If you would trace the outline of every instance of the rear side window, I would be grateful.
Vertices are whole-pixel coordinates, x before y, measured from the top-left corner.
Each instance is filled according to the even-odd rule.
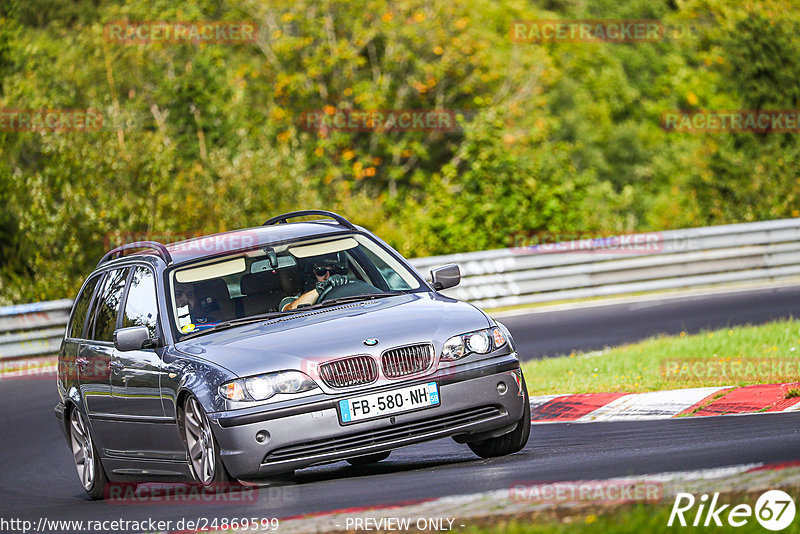
[[[123,317],[123,327],[146,326],[150,333],[150,338],[156,338],[157,312],[156,289],[154,275],[150,269],[145,267],[136,267],[131,279]]]
[[[90,328],[90,333],[93,332],[91,339],[99,341],[112,341],[113,332],[116,328],[117,317],[124,288],[129,268],[110,271],[106,277],[95,302],[94,321],[93,328]]]
[[[82,337],[82,332],[86,316],[94,290],[102,276],[93,276],[85,285],[76,302],[75,309],[71,321],[69,333],[69,337],[78,339]]]

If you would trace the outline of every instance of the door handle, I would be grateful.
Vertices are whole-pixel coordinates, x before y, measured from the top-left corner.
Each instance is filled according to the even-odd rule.
[[[113,360],[110,362],[110,366],[114,372],[118,372],[124,369],[124,367],[125,367],[123,363],[117,360]]]
[[[89,360],[87,358],[83,357],[78,357],[80,358],[76,358],[76,364],[81,367],[84,367],[89,364]]]

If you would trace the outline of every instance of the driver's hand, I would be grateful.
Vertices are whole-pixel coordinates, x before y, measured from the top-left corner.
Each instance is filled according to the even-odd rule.
[[[322,294],[326,289],[341,286],[347,284],[349,281],[346,276],[338,274],[330,276],[326,281],[316,283],[316,289],[319,294]]]

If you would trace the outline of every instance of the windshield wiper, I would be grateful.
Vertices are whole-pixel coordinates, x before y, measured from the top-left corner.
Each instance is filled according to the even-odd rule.
[[[285,311],[279,311],[245,317],[231,320],[223,321],[211,327],[200,330],[196,332],[192,332],[185,335],[180,339],[183,340],[198,336],[206,333],[229,329],[234,327],[258,322],[296,313],[298,310],[287,310]]]
[[[306,310],[332,306],[348,303],[390,297],[399,295],[401,293],[368,293],[365,294],[346,296],[328,300],[309,306],[305,306],[297,308],[299,310]]]

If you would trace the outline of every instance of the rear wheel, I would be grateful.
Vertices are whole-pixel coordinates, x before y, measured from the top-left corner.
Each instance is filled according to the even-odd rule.
[[[522,417],[513,431],[498,437],[476,442],[472,442],[466,443],[474,453],[483,458],[503,456],[520,451],[526,444],[529,438],[531,425],[530,403],[524,378],[522,377],[521,382],[524,395],[524,408]]]
[[[367,465],[379,462],[389,457],[391,451],[386,451],[352,458],[348,458],[346,461],[354,466],[358,466]]]
[[[70,413],[69,431],[71,450],[81,484],[91,499],[95,500],[104,498],[104,491],[108,480],[101,464],[90,433],[88,425],[83,415],[77,407],[73,407]]]
[[[184,435],[191,469],[196,481],[208,488],[219,489],[224,489],[232,480],[222,464],[219,447],[213,435],[208,419],[198,401],[194,396],[188,396],[184,404],[183,419]]]

